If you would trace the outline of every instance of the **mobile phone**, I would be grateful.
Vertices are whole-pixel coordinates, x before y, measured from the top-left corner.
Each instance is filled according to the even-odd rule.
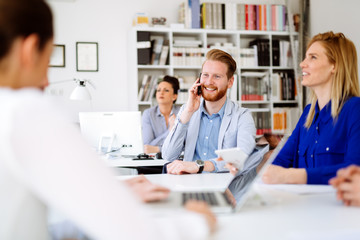
[[[201,95],[202,93],[201,88],[201,84],[199,87],[198,85],[197,91],[197,95]],[[201,76],[201,72],[199,75],[199,78],[198,83],[200,83]]]
[[[242,170],[243,167],[245,162],[248,157],[249,156],[245,153],[239,148],[232,148],[228,149],[220,149],[215,151],[216,154],[223,159],[226,163],[230,163],[234,165],[238,170]]]

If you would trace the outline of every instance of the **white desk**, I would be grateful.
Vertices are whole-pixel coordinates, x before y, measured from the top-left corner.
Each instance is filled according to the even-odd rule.
[[[163,166],[163,165],[168,162],[164,160],[157,160],[159,159],[151,160],[132,160],[132,158],[116,158],[112,159],[105,159],[106,164],[111,167],[140,167],[159,166]]]
[[[335,192],[328,186],[307,186],[314,189],[320,190],[318,194],[296,194],[288,190],[297,190],[305,186],[291,186],[287,189],[272,185],[256,185],[257,192],[267,204],[262,206],[258,204],[246,205],[239,212],[232,214],[218,216],[219,222],[219,228],[217,232],[211,239],[267,239],[289,239],[294,240],[307,239],[331,239],[360,239],[360,208],[352,207],[345,207],[341,203],[336,201]],[[209,189],[213,186],[216,189],[222,188],[229,179],[229,174],[195,174],[182,176],[168,175],[145,175],[149,180],[168,187],[173,190],[196,189],[194,188]]]
[[[161,174],[143,175],[146,177],[152,182],[166,187],[174,191],[195,191],[204,190],[202,191],[211,190],[225,190],[231,181],[233,177],[230,173],[223,173],[213,174],[209,173],[209,174],[204,173],[202,174],[193,174],[181,175]]]

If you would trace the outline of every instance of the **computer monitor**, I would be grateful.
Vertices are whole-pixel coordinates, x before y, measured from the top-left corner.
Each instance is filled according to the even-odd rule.
[[[87,139],[91,146],[95,148],[100,154],[109,153],[124,157],[131,156],[136,156],[144,152],[142,137],[141,120],[141,112],[137,111],[124,111],[120,112],[80,112],[79,115],[80,126],[82,135]]]

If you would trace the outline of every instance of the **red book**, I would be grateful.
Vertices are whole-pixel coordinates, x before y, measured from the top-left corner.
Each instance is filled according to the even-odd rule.
[[[256,30],[262,30],[261,27],[261,5],[255,5],[256,19],[255,23],[256,21],[255,27],[256,25]]]
[[[276,5],[272,5],[271,8],[272,12],[271,10],[272,14],[272,29],[273,31],[277,31],[276,22]]]
[[[252,30],[256,30],[256,5],[249,5],[249,29]]]
[[[245,29],[248,30],[249,30],[249,5],[247,4],[245,4]]]
[[[267,20],[266,11],[267,11],[266,8],[267,7],[265,4],[261,6],[261,14],[262,26],[262,30],[265,31],[267,30],[267,25],[266,18]]]

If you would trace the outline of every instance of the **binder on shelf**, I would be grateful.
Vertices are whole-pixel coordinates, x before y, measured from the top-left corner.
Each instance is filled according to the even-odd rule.
[[[152,65],[159,65],[160,56],[164,40],[164,37],[160,36],[155,36],[154,38],[153,36],[154,43],[152,55],[151,62]]]
[[[150,32],[137,31],[137,61],[139,65],[145,65],[150,64],[151,58],[151,47],[150,36]]]
[[[147,83],[148,77],[149,77],[146,73],[143,77],[142,83],[140,88],[139,90],[138,97],[138,101],[144,101],[142,100],[143,98],[144,90]]]
[[[166,65],[167,63],[167,61],[169,53],[169,40],[165,40],[163,45],[162,48],[160,56],[159,65]]]
[[[280,51],[279,40],[277,39],[273,39],[272,42],[272,59],[273,57],[272,62],[273,66],[280,66]]]
[[[141,100],[142,101],[147,101],[147,98],[146,97],[149,93],[151,85],[151,81],[152,77],[151,75],[148,75],[147,78],[144,88],[143,93]]]
[[[252,41],[249,44],[250,48],[252,46],[256,46],[257,48],[258,66],[270,66],[270,52],[269,39],[256,39]]]
[[[143,101],[152,101],[153,97],[154,98],[157,86],[157,85],[159,78],[163,78],[161,77],[157,77],[153,76],[151,81],[149,94],[146,97],[145,95],[145,100]]]

